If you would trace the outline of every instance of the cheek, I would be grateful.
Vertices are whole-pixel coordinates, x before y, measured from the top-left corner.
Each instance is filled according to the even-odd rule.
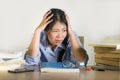
[[[57,35],[55,34],[49,34],[49,38],[52,40],[54,40],[55,39]]]

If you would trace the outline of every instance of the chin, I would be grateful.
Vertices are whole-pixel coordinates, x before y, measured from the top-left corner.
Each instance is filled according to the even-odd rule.
[[[61,44],[62,43],[56,43],[57,46]]]

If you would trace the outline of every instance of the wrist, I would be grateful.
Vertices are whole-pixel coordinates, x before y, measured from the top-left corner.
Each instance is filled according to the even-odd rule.
[[[39,32],[39,34],[42,30],[43,31],[41,28],[37,28],[36,27],[35,32]]]

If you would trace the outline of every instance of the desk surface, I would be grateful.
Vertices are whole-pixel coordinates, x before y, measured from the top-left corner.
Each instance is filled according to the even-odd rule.
[[[18,73],[9,73],[6,71],[0,71],[0,80],[120,80],[120,72],[118,71],[93,71],[93,70],[91,71],[81,70],[80,73],[41,73],[38,71],[32,72]]]

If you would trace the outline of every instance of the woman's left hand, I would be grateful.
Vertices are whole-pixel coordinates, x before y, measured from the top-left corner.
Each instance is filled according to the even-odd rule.
[[[66,18],[68,23],[68,33],[70,36],[72,32],[73,33],[70,22],[68,15],[65,13]]]

